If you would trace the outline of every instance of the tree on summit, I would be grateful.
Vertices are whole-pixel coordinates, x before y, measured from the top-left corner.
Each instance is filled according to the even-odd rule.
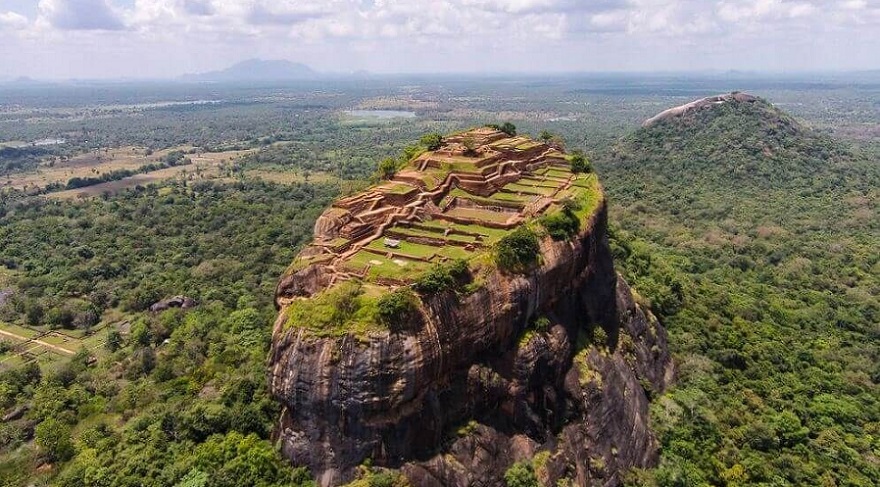
[[[583,152],[579,151],[573,151],[571,159],[571,171],[574,173],[593,173],[592,165],[586,157]]]
[[[508,135],[512,137],[517,135],[517,130],[515,125],[510,122],[504,122],[506,123],[502,124],[500,130]]]
[[[397,161],[392,158],[386,158],[379,162],[378,169],[378,174],[381,179],[389,180],[393,178],[397,171]]]
[[[500,125],[498,124],[488,124],[485,126],[503,132],[509,136],[513,137],[517,135],[517,129],[515,125],[510,122],[506,122]]]
[[[442,135],[437,133],[430,133],[422,136],[419,141],[422,146],[431,151],[439,149],[441,147],[443,139]]]

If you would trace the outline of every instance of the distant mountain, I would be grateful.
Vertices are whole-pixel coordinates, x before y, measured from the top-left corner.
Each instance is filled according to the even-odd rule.
[[[181,77],[181,81],[198,82],[243,82],[266,81],[281,81],[311,79],[317,78],[319,74],[306,65],[285,60],[270,60],[250,59],[236,64],[223,70],[209,72],[197,74],[188,74]]]
[[[55,81],[41,80],[35,79],[25,76],[19,76],[21,77],[0,79],[0,85],[6,88],[21,89],[40,89],[56,86],[59,84]]]
[[[9,81],[12,83],[22,85],[34,84],[38,84],[39,83],[35,80],[29,77],[25,76],[21,76]]]

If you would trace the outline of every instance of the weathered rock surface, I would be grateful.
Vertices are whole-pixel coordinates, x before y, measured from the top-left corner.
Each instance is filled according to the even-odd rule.
[[[643,123],[643,127],[650,127],[664,120],[683,117],[698,111],[712,107],[722,103],[735,102],[750,103],[758,101],[757,97],[745,93],[737,92],[708,97],[698,100],[676,107],[668,109],[649,119]]]
[[[155,303],[149,307],[149,311],[154,312],[160,312],[172,308],[177,308],[188,309],[196,306],[196,302],[192,298],[184,296],[175,296]]]
[[[543,264],[525,276],[491,273],[479,289],[465,297],[449,292],[423,301],[419,323],[402,333],[381,332],[365,337],[319,338],[298,327],[286,328],[287,317],[283,307],[276,323],[269,363],[271,392],[284,405],[277,431],[284,455],[297,465],[308,465],[322,485],[338,485],[352,479],[357,465],[370,458],[375,465],[401,469],[414,485],[498,485],[510,464],[544,452],[537,472],[544,485],[556,485],[557,480],[567,478],[575,485],[619,485],[622,472],[632,467],[648,467],[657,461],[657,447],[648,423],[648,394],[664,390],[671,378],[672,364],[667,350],[665,331],[655,318],[635,304],[628,286],[615,272],[607,241],[604,202],[576,238],[567,242],[541,241]],[[296,273],[283,289],[305,296],[323,285],[319,265]],[[550,322],[538,330],[532,325],[539,316]],[[607,345],[599,342],[602,335],[608,336]]]

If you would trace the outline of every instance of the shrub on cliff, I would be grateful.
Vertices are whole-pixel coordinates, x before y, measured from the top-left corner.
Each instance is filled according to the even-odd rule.
[[[539,484],[532,465],[527,462],[516,462],[504,473],[504,480],[507,487],[538,487]]]
[[[418,307],[417,298],[408,288],[401,288],[380,298],[377,304],[379,320],[393,331],[397,331],[405,327],[416,315]]]
[[[540,246],[538,236],[534,231],[524,225],[520,227],[501,238],[495,247],[494,252],[495,261],[499,268],[504,271],[519,273],[527,271],[532,266],[537,263],[540,255]]]
[[[564,200],[560,211],[541,218],[540,222],[552,239],[558,241],[565,240],[577,234],[580,229],[580,221],[576,212],[582,207],[577,201],[570,199]]]
[[[414,290],[420,294],[425,295],[435,294],[452,289],[457,289],[468,282],[469,276],[469,270],[467,261],[463,259],[458,259],[448,264],[437,264],[433,266],[413,284]]]

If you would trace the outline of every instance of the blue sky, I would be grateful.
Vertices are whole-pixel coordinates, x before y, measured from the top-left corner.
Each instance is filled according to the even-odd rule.
[[[303,62],[321,71],[342,72],[365,70],[382,73],[473,72],[693,71],[697,70],[822,71],[880,69],[880,0],[209,0],[0,0],[0,77],[29,76],[39,78],[156,78],[217,69],[247,58],[284,59]]]

